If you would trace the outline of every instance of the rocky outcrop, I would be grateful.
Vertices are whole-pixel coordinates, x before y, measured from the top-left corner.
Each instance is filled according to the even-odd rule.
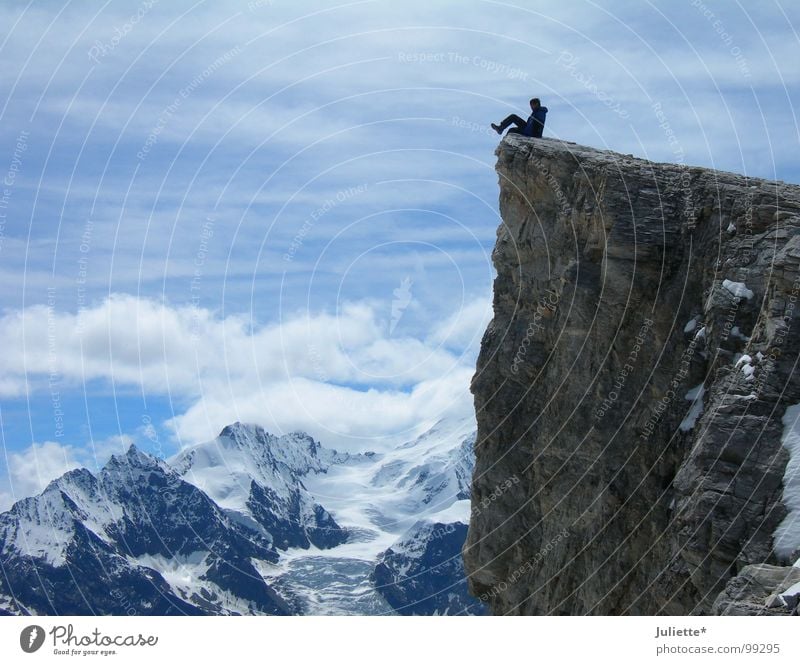
[[[716,599],[713,609],[715,614],[737,616],[780,615],[797,614],[798,602],[800,595],[800,588],[794,589],[795,584],[800,586],[800,568],[777,566],[765,564],[755,564],[746,567],[728,583],[725,589]]]
[[[513,136],[503,140],[497,150],[502,220],[495,249],[494,317],[485,334],[472,386],[478,421],[472,519],[463,555],[473,594],[489,603],[495,614],[705,614],[720,609],[713,604],[728,582],[753,564],[791,564],[787,543],[776,553],[772,536],[787,514],[782,491],[788,454],[781,442],[785,409],[800,402],[800,374],[793,373],[800,346],[797,295],[800,290],[800,187],[674,164],[661,164],[548,139],[534,140]]]

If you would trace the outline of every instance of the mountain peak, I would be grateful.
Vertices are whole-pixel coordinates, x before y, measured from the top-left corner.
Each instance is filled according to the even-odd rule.
[[[84,467],[79,467],[66,472],[61,476],[52,480],[46,487],[44,492],[55,489],[61,491],[67,491],[71,488],[77,487],[80,488],[90,488],[96,485],[97,479],[91,471]]]
[[[124,468],[131,469],[145,470],[150,469],[164,469],[164,463],[153,456],[139,449],[136,445],[132,443],[124,454],[116,454],[112,456],[103,468],[101,473],[111,471],[119,470]]]
[[[235,438],[245,431],[256,431],[260,427],[257,425],[251,425],[245,424],[239,421],[225,426],[220,432],[218,436],[220,437]]]

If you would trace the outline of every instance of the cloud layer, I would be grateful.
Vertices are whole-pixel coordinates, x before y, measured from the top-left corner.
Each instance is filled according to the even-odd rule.
[[[83,390],[95,380],[116,388],[134,386],[146,394],[164,395],[191,406],[171,421],[182,441],[194,442],[212,437],[225,425],[237,419],[256,422],[276,431],[304,428],[328,440],[340,441],[400,436],[447,415],[468,413],[471,404],[466,390],[474,365],[477,347],[491,312],[486,298],[477,298],[441,319],[424,338],[400,335],[403,316],[413,316],[413,283],[389,302],[344,302],[337,312],[291,313],[279,321],[257,327],[242,315],[220,316],[204,308],[171,305],[125,294],[116,294],[97,305],[71,315],[42,304],[0,317],[0,346],[8,351],[0,378],[5,397],[16,397],[58,386],[61,392]]]

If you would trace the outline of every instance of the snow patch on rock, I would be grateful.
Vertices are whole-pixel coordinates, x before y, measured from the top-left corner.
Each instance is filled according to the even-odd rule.
[[[786,467],[784,475],[783,502],[789,512],[774,533],[774,548],[777,555],[786,561],[800,545],[800,403],[787,408],[782,420],[784,426],[782,440],[783,446],[788,450],[790,457]]]
[[[734,297],[739,298],[752,299],[754,295],[753,291],[747,288],[745,283],[741,282],[735,282],[725,279],[722,284],[723,288],[729,291]]]
[[[685,394],[685,399],[692,402],[688,413],[679,426],[680,431],[687,432],[694,428],[696,422],[703,410],[703,399],[705,391],[704,385],[701,383],[690,390]]]

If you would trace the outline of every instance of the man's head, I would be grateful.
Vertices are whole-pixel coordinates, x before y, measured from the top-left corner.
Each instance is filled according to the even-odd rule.
[[[530,101],[530,106],[532,110],[536,110],[537,109],[541,106],[539,98],[532,98]]]

